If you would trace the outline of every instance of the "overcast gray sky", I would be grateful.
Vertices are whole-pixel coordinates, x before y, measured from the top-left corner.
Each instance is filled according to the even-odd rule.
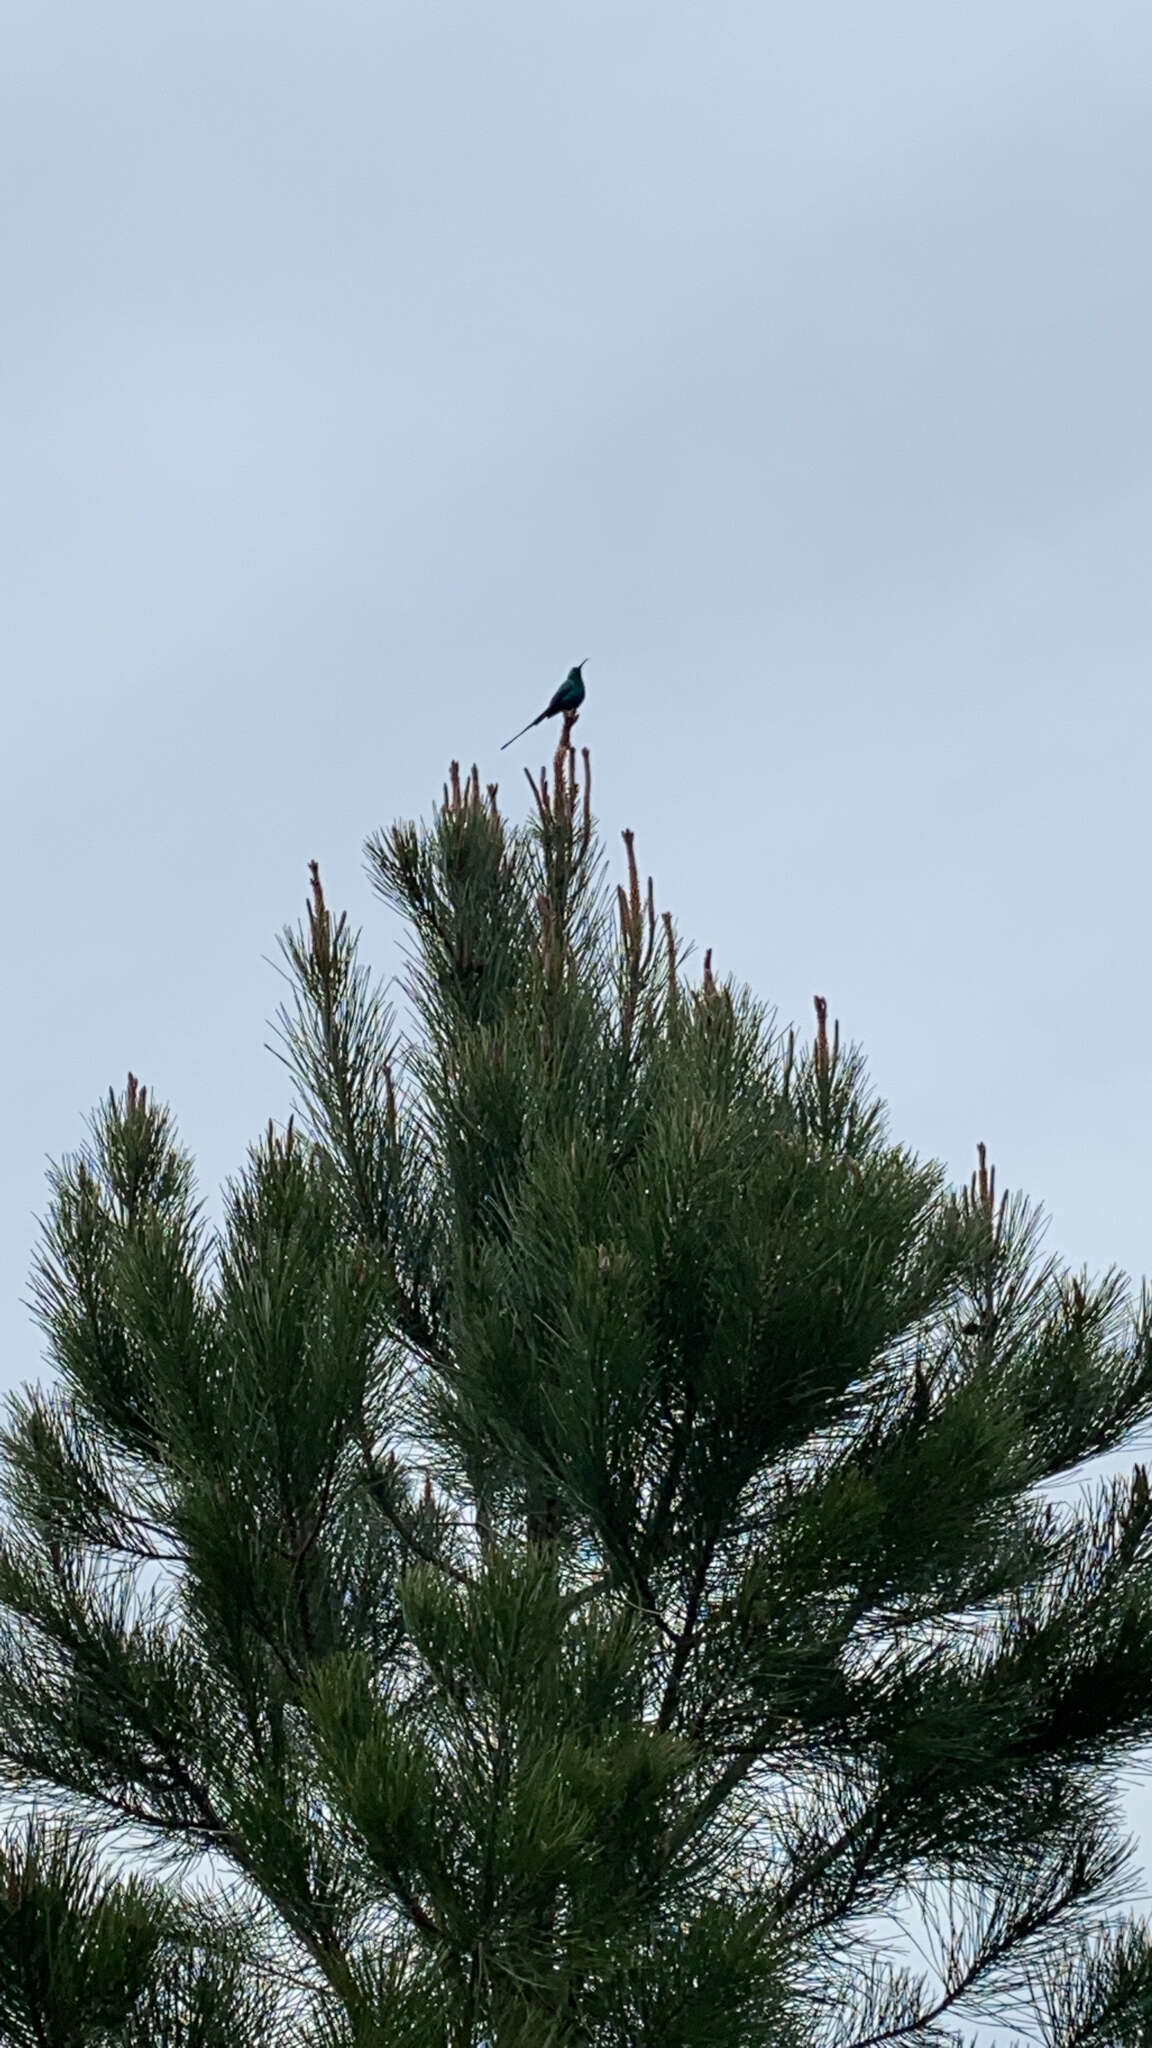
[[[609,833],[632,824],[663,905],[730,970],[806,1024],[818,990],[865,1046],[901,1136],[963,1176],[982,1137],[1007,1181],[1046,1202],[1054,1248],[1090,1266],[1150,1267],[1147,895],[1152,408],[1152,11],[1147,0],[812,0],[786,5],[668,0],[416,0],[197,0],[196,6],[3,0],[0,123],[5,932],[0,1382],[35,1373],[40,1348],[21,1305],[46,1159],[77,1143],[85,1111],[130,1066],[173,1103],[211,1191],[286,1094],[265,1045],[274,932],[300,911],[312,854],[386,970],[395,962],[360,867],[363,836],[395,815],[427,812],[452,755],[499,779],[518,810],[541,737],[497,751],[584,654],[598,810]]]

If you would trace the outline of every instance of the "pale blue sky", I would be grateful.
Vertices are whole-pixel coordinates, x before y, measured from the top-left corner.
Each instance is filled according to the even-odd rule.
[[[632,824],[663,904],[730,969],[806,1023],[818,989],[865,1047],[902,1137],[965,1175],[983,1137],[1006,1180],[1047,1203],[1054,1246],[1076,1261],[1150,1268],[1147,922],[1152,360],[1152,11],[1145,0],[813,0],[787,5],[588,0],[581,4],[198,0],[196,7],[5,0],[0,68],[1,430],[6,867],[5,1145],[0,1194],[0,1383],[35,1372],[39,1345],[21,1306],[45,1159],[78,1141],[83,1113],[130,1066],[173,1103],[211,1191],[286,1095],[265,1044],[274,932],[300,909],[312,854],[386,969],[395,961],[359,864],[367,831],[430,806],[452,755],[500,779],[514,808],[541,737],[497,751],[584,653],[598,810],[610,834]]]

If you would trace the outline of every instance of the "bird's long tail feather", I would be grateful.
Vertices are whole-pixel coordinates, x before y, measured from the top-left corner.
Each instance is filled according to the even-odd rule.
[[[504,750],[525,733],[541,722],[548,716],[548,712],[544,711],[531,721],[508,741],[502,744],[500,751]]]

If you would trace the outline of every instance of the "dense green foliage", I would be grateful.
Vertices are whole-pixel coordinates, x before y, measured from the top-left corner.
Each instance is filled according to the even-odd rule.
[[[292,988],[280,1032],[296,1095],[295,1121],[267,1132],[208,1229],[168,1116],[133,1079],[96,1114],[87,1147],[55,1172],[35,1295],[57,1375],[13,1404],[5,1440],[6,1534],[0,1561],[0,1768],[31,1817],[12,1829],[0,1866],[0,2039],[23,2044],[307,2044],[320,2048],[855,2048],[962,2040],[981,2016],[1061,2048],[1152,2039],[1152,1953],[1140,1924],[1116,1917],[1129,1872],[1115,1809],[1119,1773],[1152,1729],[1152,1510],[1144,1470],[1053,1498],[1049,1482],[1119,1444],[1152,1415],[1152,1330],[1116,1275],[1092,1285],[1039,1258],[1036,1218],[980,1171],[959,1195],[899,1145],[820,1003],[812,1045],[799,1048],[747,994],[689,967],[626,842],[625,883],[613,894],[574,753],[563,745],[523,828],[456,771],[429,828],[401,825],[369,845],[371,874],[411,941],[399,1022],[314,880],[306,925],[284,941]]]

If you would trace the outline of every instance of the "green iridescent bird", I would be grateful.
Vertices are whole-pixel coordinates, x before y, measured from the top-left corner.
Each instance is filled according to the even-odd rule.
[[[545,710],[508,741],[502,744],[502,751],[526,732],[550,717],[578,709],[585,697],[585,686],[581,671],[586,662],[587,658],[572,668],[563,683],[557,688]]]

